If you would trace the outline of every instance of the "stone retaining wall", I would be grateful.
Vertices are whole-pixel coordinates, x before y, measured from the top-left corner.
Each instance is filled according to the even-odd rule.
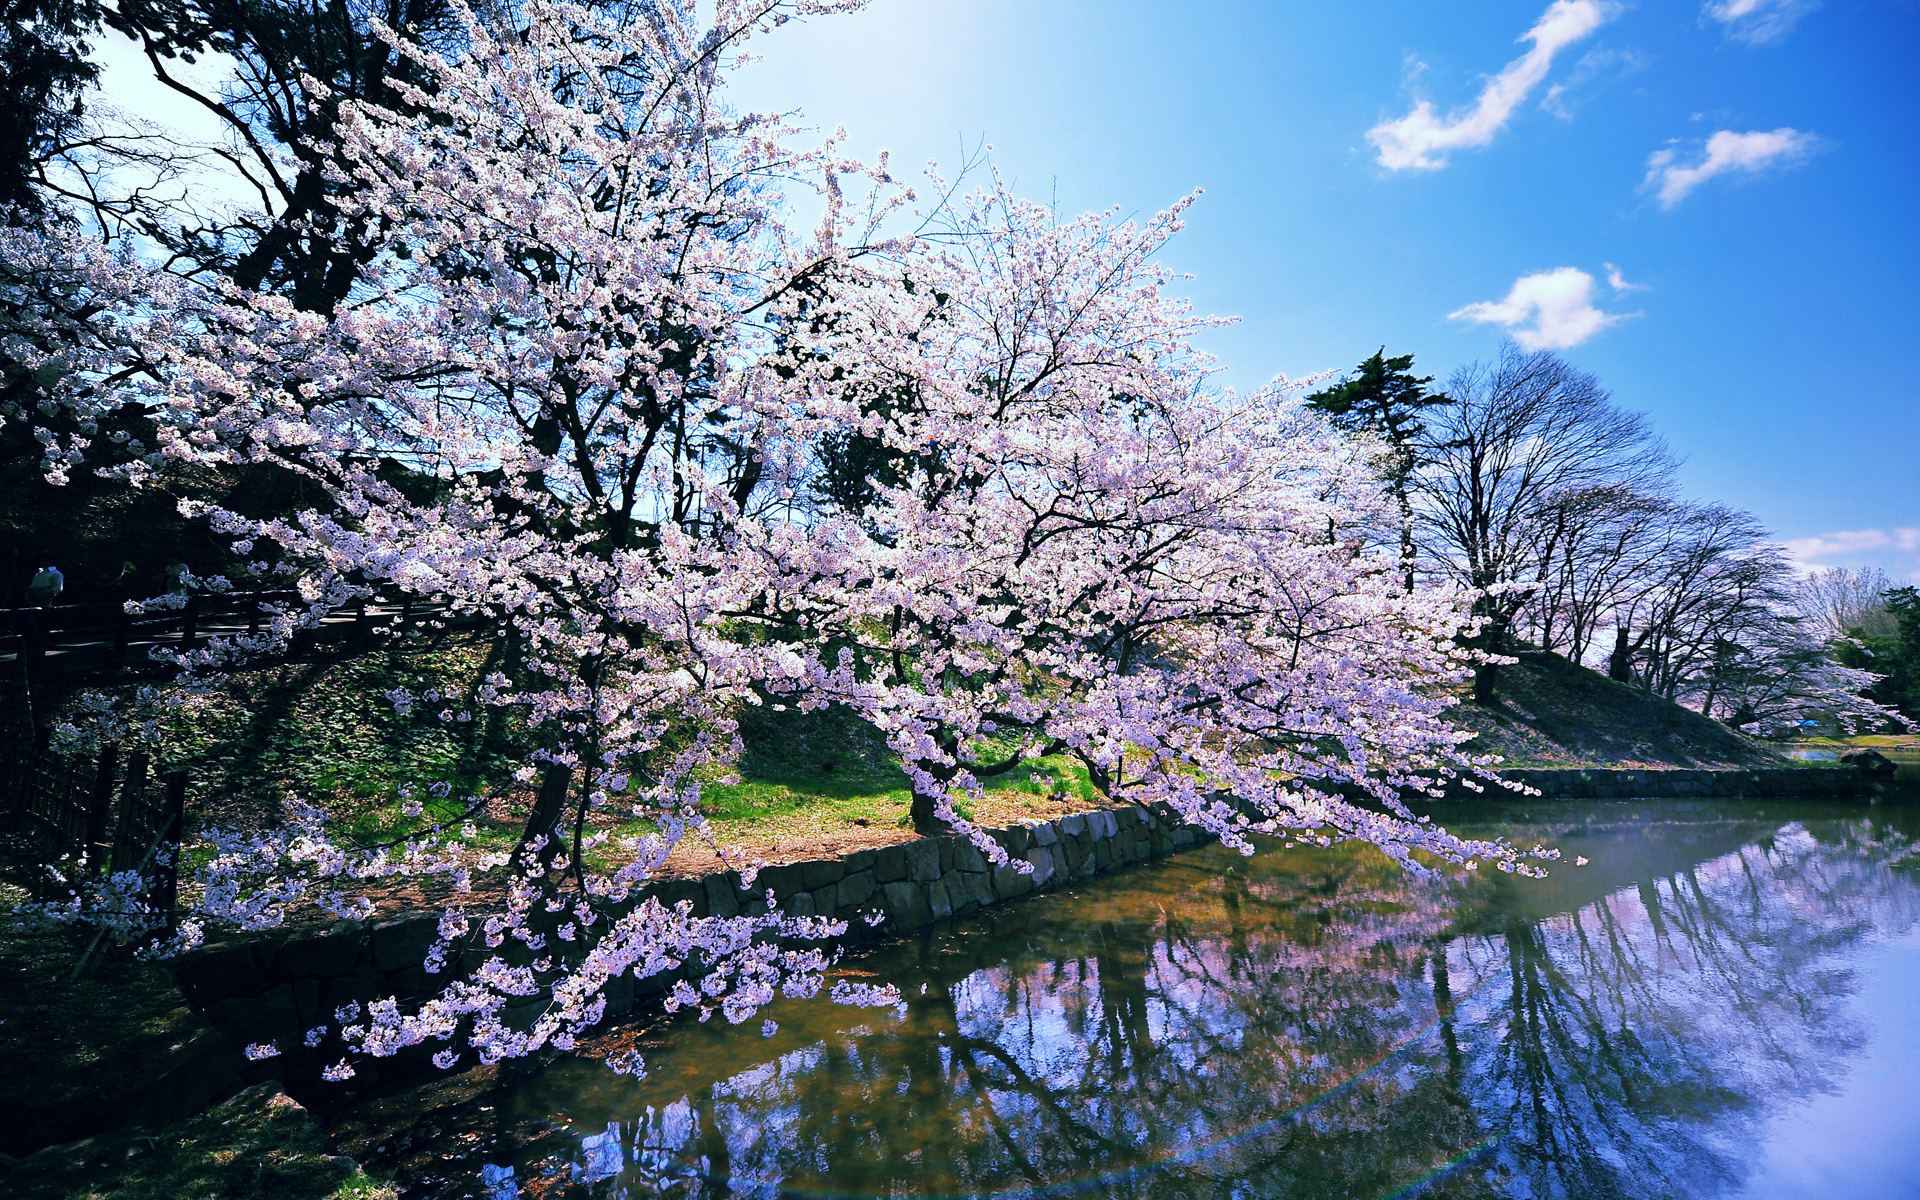
[[[1536,788],[1548,797],[1562,799],[1636,799],[1659,798],[1772,799],[1786,797],[1857,802],[1893,794],[1901,785],[1873,777],[1852,764],[1835,766],[1764,768],[1733,770],[1559,768],[1509,769],[1496,772],[1500,777]]]
[[[847,919],[849,940],[905,933],[940,920],[1183,850],[1207,840],[1203,832],[1129,807],[1070,814],[1056,820],[987,831],[1010,855],[1033,865],[1030,873],[992,865],[973,843],[957,835],[923,838],[835,858],[766,867],[748,889],[736,871],[658,881],[639,893],[636,903],[651,895],[670,907],[685,901],[696,916],[763,915],[768,891],[788,914]],[[337,1042],[309,1051],[302,1042],[305,1031],[333,1021],[331,1013],[344,1004],[391,996],[416,1001],[435,993],[447,977],[429,975],[421,965],[437,935],[436,914],[373,923],[341,922],[324,932],[264,938],[205,948],[180,958],[177,971],[190,1001],[235,1047],[272,1042],[283,1051],[278,1057],[238,1064],[237,1078],[247,1084],[271,1078],[285,1081],[304,1100],[325,1100],[348,1089],[318,1085],[318,1069],[340,1055]],[[636,981],[628,975],[607,986],[609,1020],[654,1007],[677,977],[661,975]],[[425,1071],[432,1047],[415,1047],[391,1058],[356,1061],[355,1090]],[[865,918],[877,912],[883,919],[871,927]]]

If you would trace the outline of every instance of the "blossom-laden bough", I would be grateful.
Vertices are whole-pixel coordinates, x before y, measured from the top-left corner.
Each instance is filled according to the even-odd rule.
[[[449,980],[436,998],[342,1010],[307,1041],[346,1050],[328,1078],[347,1078],[353,1057],[434,1043],[442,1064],[569,1047],[604,1017],[608,981],[690,971],[667,1002],[743,1022],[779,991],[815,992],[846,923],[778,913],[705,918],[637,895],[679,838],[704,835],[697,782],[740,753],[730,716],[742,703],[845,708],[879,728],[914,780],[916,824],[960,829],[998,864],[1006,851],[958,815],[954,801],[1035,756],[1072,754],[1106,797],[1190,822],[1245,850],[1252,831],[1371,842],[1414,869],[1434,860],[1528,871],[1546,852],[1460,839],[1406,809],[1401,795],[1478,771],[1443,712],[1463,676],[1461,596],[1398,583],[1395,517],[1358,451],[1301,409],[1285,383],[1244,395],[1216,387],[1188,338],[1202,326],[1155,261],[1192,199],[1139,224],[1104,213],[1072,220],[1013,198],[997,178],[970,194],[933,176],[930,201],[828,142],[807,149],[780,119],[726,111],[716,91],[753,31],[842,4],[722,1],[710,27],[679,3],[610,11],[534,0],[506,23],[465,12],[464,50],[442,54],[385,34],[414,67],[403,112],[343,101],[334,148],[345,220],[382,232],[348,300],[326,313],[232,287],[146,307],[154,371],[129,380],[159,415],[162,456],[211,466],[266,465],[298,474],[327,501],[290,517],[203,509],[260,575],[289,577],[306,599],[247,637],[215,639],[179,659],[185,686],[213,678],[374,588],[436,598],[497,630],[498,654],[476,700],[514,713],[539,743],[519,778],[534,796],[504,899],[450,905],[428,965]],[[271,926],[305,903],[366,916],[365,883],[397,875],[451,874],[458,890],[478,863],[453,825],[379,848],[353,845],[304,808],[280,831],[216,837],[189,925]],[[590,815],[625,809],[659,829],[624,846],[624,866],[590,870]],[[839,984],[839,1000],[886,1003],[888,990]],[[802,232],[785,215],[804,197],[821,216]]]

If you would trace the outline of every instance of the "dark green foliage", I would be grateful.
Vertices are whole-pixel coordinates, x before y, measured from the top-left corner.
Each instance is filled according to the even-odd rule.
[[[37,212],[43,204],[29,181],[80,122],[82,93],[98,78],[98,66],[87,59],[91,49],[84,39],[98,29],[102,8],[93,0],[6,0],[0,14],[0,91],[0,207],[12,206],[24,212]]]
[[[1343,381],[1306,399],[1306,407],[1327,415],[1336,428],[1350,434],[1370,434],[1379,438],[1383,447],[1377,466],[1401,513],[1401,556],[1407,589],[1413,588],[1412,508],[1407,486],[1420,461],[1419,440],[1426,431],[1421,415],[1426,409],[1453,403],[1451,396],[1427,391],[1432,378],[1415,376],[1412,354],[1386,358],[1383,347],[1357,367],[1355,373]]]
[[[862,513],[877,503],[876,485],[896,488],[907,480],[908,466],[905,456],[887,445],[881,438],[868,436],[857,429],[834,430],[822,435],[816,451],[820,466],[816,488],[822,500],[843,512]],[[882,415],[891,415],[881,408]]]
[[[1337,428],[1349,433],[1371,433],[1381,438],[1389,451],[1381,464],[1383,476],[1401,497],[1407,481],[1417,464],[1416,440],[1426,431],[1421,415],[1425,409],[1452,403],[1452,397],[1426,390],[1433,378],[1414,376],[1412,354],[1386,358],[1382,348],[1356,368],[1355,373],[1345,380],[1306,399],[1307,407],[1326,414]]]
[[[48,484],[41,470],[41,447],[33,436],[32,421],[8,420],[0,430],[0,568],[6,571],[0,606],[20,605],[23,588],[37,568],[56,564],[67,578],[62,604],[85,603],[164,592],[166,566],[179,560],[204,570],[213,547],[204,524],[179,517],[176,497],[166,485],[138,490],[119,480],[100,479],[90,471],[76,471],[65,485]],[[149,423],[136,413],[124,411],[103,424],[136,430]],[[96,445],[111,445],[103,436]]]
[[[442,782],[454,800],[503,781],[524,747],[498,710],[475,703],[468,692],[489,668],[486,645],[467,643],[394,654],[374,652],[339,661],[289,662],[237,676],[219,694],[187,710],[169,733],[170,753],[195,771],[195,794],[208,799],[210,821],[242,824],[273,820],[279,795],[288,792],[307,801],[340,800],[356,811],[380,812],[402,784],[421,791]],[[403,712],[389,696],[397,689],[425,697]],[[433,816],[453,816],[430,804]]]
[[[244,565],[232,552],[230,540],[215,533],[204,519],[181,516],[180,499],[216,500],[237,511],[260,517],[289,515],[325,501],[316,490],[288,470],[255,466],[219,474],[200,468],[167,467],[153,483],[137,488],[120,479],[97,475],[94,468],[115,466],[114,443],[105,437],[96,438],[86,467],[72,472],[64,485],[49,484],[41,473],[39,448],[27,422],[9,420],[0,430],[0,591],[0,607],[20,604],[23,587],[40,566],[57,565],[67,578],[61,604],[85,604],[156,596],[173,588],[167,568],[181,562],[196,574],[234,574]],[[146,417],[130,406],[103,422],[102,434],[114,428],[151,428]],[[263,542],[250,557],[273,559],[274,548]],[[267,586],[236,575],[237,586]]]
[[[818,469],[813,487],[815,501],[840,512],[856,516],[869,512],[879,500],[878,488],[898,488],[918,477],[929,480],[940,474],[938,450],[904,451],[888,443],[885,434],[889,428],[898,428],[913,416],[921,403],[917,384],[910,379],[858,376],[835,364],[827,377],[845,399],[854,402],[871,433],[857,424],[823,433],[813,446]],[[805,301],[795,327],[804,324],[814,336],[845,326],[847,316],[824,305],[828,280],[810,276],[794,286]],[[936,291],[933,319],[937,321],[950,296]],[[798,371],[797,365],[777,364],[776,369],[789,378]],[[917,293],[916,283],[909,278],[902,284],[909,295]],[[783,345],[782,354],[794,352]]]
[[[806,712],[792,706],[742,705],[736,717],[744,750],[739,766],[744,775],[773,778],[826,776],[867,781],[884,780],[891,785],[905,782],[898,764],[878,729],[839,705]]]

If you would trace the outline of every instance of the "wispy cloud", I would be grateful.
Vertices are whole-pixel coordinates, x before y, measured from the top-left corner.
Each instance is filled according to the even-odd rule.
[[[1803,160],[1813,150],[1816,140],[1811,134],[1784,127],[1775,130],[1738,133],[1723,129],[1708,137],[1702,159],[1689,165],[1678,163],[1676,150],[1669,148],[1655,152],[1649,159],[1645,186],[1655,189],[1663,209],[1671,209],[1702,184],[1719,175],[1734,172],[1755,173],[1774,166],[1789,167]]]
[[[1448,319],[1502,325],[1519,346],[1529,350],[1571,348],[1628,316],[1603,312],[1592,304],[1594,277],[1576,268],[1566,267],[1521,277],[1514,284],[1505,300],[1472,304],[1450,313]]]
[[[1809,537],[1784,540],[1782,544],[1796,561],[1811,564],[1826,559],[1856,555],[1876,551],[1895,550],[1907,553],[1920,553],[1920,528],[1898,528],[1890,531],[1877,529],[1833,532]]]
[[[1621,271],[1611,262],[1602,264],[1607,274],[1608,285],[1617,293],[1624,294],[1632,292],[1649,290],[1650,285],[1632,283],[1626,280]]]
[[[1395,121],[1384,122],[1369,130],[1367,138],[1378,149],[1378,161],[1389,170],[1437,169],[1445,165],[1448,151],[1486,145],[1504,127],[1517,107],[1544,80],[1556,53],[1589,35],[1612,15],[1613,5],[1596,0],[1556,0],[1520,40],[1532,42],[1532,49],[1488,79],[1473,107],[1440,117],[1430,101],[1420,100],[1411,113]]]
[[[1644,55],[1632,50],[1609,49],[1592,50],[1580,59],[1562,80],[1548,87],[1540,103],[1540,108],[1564,120],[1571,120],[1577,107],[1595,91],[1594,85],[1605,77],[1630,75],[1647,69],[1649,61]]]
[[[1802,16],[1818,7],[1818,0],[1711,0],[1704,9],[1706,17],[1725,26],[1729,37],[1752,44],[1763,44],[1784,37]]]

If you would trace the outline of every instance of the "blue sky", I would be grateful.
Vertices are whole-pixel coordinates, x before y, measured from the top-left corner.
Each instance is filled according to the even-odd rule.
[[[1244,320],[1203,340],[1237,385],[1349,366],[1383,345],[1440,378],[1513,335],[1555,347],[1608,384],[1621,404],[1649,412],[1683,457],[1689,491],[1752,509],[1809,563],[1880,566],[1903,581],[1920,579],[1920,84],[1920,5],[1911,0],[1707,0],[1609,5],[1582,0],[1434,4],[1429,0],[1289,0],[1288,4],[1063,0],[878,0],[865,12],[790,25],[757,44],[763,59],[733,86],[740,108],[798,110],[810,125],[845,128],[855,154],[892,150],[897,170],[933,157],[950,166],[983,138],[1018,191],[1069,208],[1149,213],[1198,186],[1207,192],[1167,255],[1201,308]]]

